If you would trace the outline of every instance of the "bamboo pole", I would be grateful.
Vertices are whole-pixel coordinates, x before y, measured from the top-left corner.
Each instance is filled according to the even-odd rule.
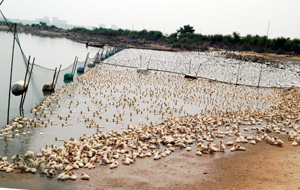
[[[83,69],[85,69],[86,65],[90,52],[89,51],[86,57],[86,59],[84,64]]]
[[[261,63],[260,76],[259,74],[258,86],[257,87],[259,88],[261,77],[262,71],[263,63]]]
[[[270,23],[270,21],[269,21],[267,33],[265,45],[264,52],[264,56],[265,56],[267,44],[269,31]],[[261,68],[258,82],[258,88],[259,88],[261,77],[262,70],[263,64],[266,62],[262,63],[261,64]]]
[[[57,82],[61,69],[61,66],[63,65],[60,65],[58,73],[56,77],[55,83],[53,88],[55,91],[55,89]]]
[[[109,50],[107,49],[105,56],[105,58],[106,58]]]
[[[239,62],[238,73],[237,74],[236,83],[235,83],[237,86],[238,82],[239,74],[240,72],[241,62]]]
[[[270,21],[269,20],[267,34],[266,39],[264,51],[264,56],[265,56],[267,45],[268,39],[269,29],[270,25]]]
[[[26,81],[28,73],[28,71],[30,64],[30,60],[31,56],[29,56],[28,62],[26,70],[25,79],[24,80],[23,89],[25,89],[26,85]],[[20,104],[19,107],[19,114],[21,115],[22,114],[21,109],[22,111],[22,104],[24,93],[22,93],[21,98]]]
[[[196,77],[199,71],[200,67],[202,64],[207,62],[211,60],[207,60],[199,64],[199,66],[197,70],[196,75]]]
[[[73,75],[74,78],[75,71],[77,67],[78,59],[79,59],[78,56],[74,65],[74,69],[72,73]]]
[[[140,67],[138,68],[141,68],[142,64],[142,56],[140,54]]]
[[[33,61],[30,73],[28,81],[27,88],[29,87],[30,79],[31,81],[32,72],[34,65],[35,61],[35,57],[34,56]],[[22,108],[22,114],[24,117],[24,109],[23,108],[25,100],[27,94],[27,90],[26,89],[22,102],[21,110]]]
[[[71,73],[73,74],[75,64],[77,57],[76,55],[75,57],[72,68],[72,72]]]
[[[12,56],[11,67],[10,78],[9,91],[8,104],[7,119],[7,126],[9,123],[10,107],[11,93],[11,87],[12,79],[13,67],[14,53],[16,37],[16,29],[17,25],[15,22],[12,27],[14,27],[14,38],[13,43]]]
[[[150,56],[147,66],[147,70],[149,67],[149,65],[151,61],[151,56]]]
[[[104,49],[102,49],[100,57],[100,61],[103,61],[101,60],[102,58]]]
[[[189,70],[188,74],[190,74],[191,64],[192,63],[190,59]]]
[[[30,60],[31,56],[29,56],[27,68],[26,67],[26,72],[24,82],[23,88],[25,88],[26,84],[27,74],[28,76],[28,71],[30,64]]]
[[[52,87],[54,87],[54,83],[56,76],[57,71],[57,67],[55,67],[55,71],[53,77],[52,83]]]

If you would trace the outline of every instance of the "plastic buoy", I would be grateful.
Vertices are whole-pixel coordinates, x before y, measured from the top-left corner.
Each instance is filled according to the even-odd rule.
[[[20,80],[21,81],[18,81],[14,84],[13,85],[11,90],[13,95],[18,96],[22,94],[27,91],[27,86],[28,88],[27,83],[24,88],[24,81]]]
[[[44,84],[44,85],[42,89],[44,91],[49,91],[53,92],[54,91],[54,87],[52,82],[51,82]]]
[[[78,67],[77,70],[78,73],[84,73],[84,68],[82,67]]]
[[[89,67],[90,67],[90,68],[95,66],[95,64],[94,63],[90,63],[86,65]]]
[[[137,69],[137,72],[140,73],[147,73],[148,71],[148,69],[146,68],[141,68]]]
[[[67,73],[64,75],[64,79],[68,80],[72,80],[73,78],[73,74],[71,73]]]

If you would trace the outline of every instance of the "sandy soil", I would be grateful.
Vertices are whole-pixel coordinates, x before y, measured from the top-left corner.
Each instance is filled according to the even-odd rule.
[[[85,181],[77,179],[75,182],[69,181],[58,181],[57,178],[50,179],[38,174],[23,174],[15,172],[11,174],[0,172],[0,187],[5,187],[29,189],[130,189],[229,189],[300,189],[299,177],[300,177],[300,161],[299,147],[292,147],[291,142],[287,140],[287,136],[280,136],[285,142],[284,147],[275,147],[262,142],[256,145],[244,144],[247,149],[245,152],[229,152],[228,148],[225,153],[216,153],[213,155],[204,155],[200,157],[195,155],[195,146],[191,152],[184,150],[178,150],[169,157],[156,161],[151,158],[138,159],[134,164],[129,166],[121,165],[115,169],[111,169],[107,166],[97,166],[94,170],[82,169],[76,171],[77,176],[82,172],[87,173],[91,177],[89,181]]]

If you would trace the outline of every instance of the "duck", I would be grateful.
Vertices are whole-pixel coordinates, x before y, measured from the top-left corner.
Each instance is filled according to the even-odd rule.
[[[153,158],[154,160],[158,160],[161,159],[161,155],[159,154],[155,154]]]
[[[57,178],[59,179],[57,180],[64,180],[62,181],[67,180],[69,179],[69,177],[68,172],[63,172],[59,174]]]
[[[236,150],[241,151],[245,151],[246,149],[246,148],[239,145],[237,145]]]
[[[292,144],[292,146],[298,146],[299,145],[296,141],[295,139]]]
[[[114,161],[114,162],[110,164],[110,169],[112,169],[117,168],[119,164],[118,161]]]
[[[231,146],[235,144],[231,141],[226,141],[225,145],[226,143],[226,146]]]
[[[191,151],[192,149],[190,145],[186,148],[186,151]]]
[[[197,150],[196,153],[197,156],[202,156],[202,151],[201,150]]]
[[[220,152],[224,152],[226,148],[222,141],[220,141],[219,144],[219,150]]]
[[[85,180],[89,180],[90,178],[90,176],[85,173],[82,173],[80,177],[80,179]]]

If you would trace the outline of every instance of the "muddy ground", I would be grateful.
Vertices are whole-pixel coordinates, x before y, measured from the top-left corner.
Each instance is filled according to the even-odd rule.
[[[85,169],[81,169],[74,172],[79,176],[81,172],[87,173],[91,177],[89,181],[85,181],[78,179],[75,181],[60,181],[55,178],[51,179],[39,174],[25,174],[16,172],[8,174],[0,172],[0,187],[4,187],[28,189],[109,189],[211,189],[300,189],[300,184],[299,180],[300,176],[300,147],[292,147],[291,141],[287,141],[287,136],[280,136],[285,142],[284,147],[280,147],[272,146],[263,142],[256,144],[258,145],[242,144],[248,149],[244,152],[230,152],[229,148],[223,153],[216,153],[212,155],[195,156],[196,146],[189,153],[185,150],[178,150],[168,157],[155,161],[151,158],[138,159],[133,165],[127,166],[121,164],[117,169],[109,169],[109,166],[102,166],[99,164],[94,170]]]

